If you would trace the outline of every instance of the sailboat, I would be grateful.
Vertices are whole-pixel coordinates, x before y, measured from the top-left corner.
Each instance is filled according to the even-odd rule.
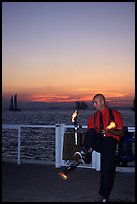
[[[88,107],[88,105],[83,101],[81,102],[77,101],[75,102],[76,104],[76,109],[87,109]]]
[[[22,110],[18,109],[17,104],[17,94],[15,94],[15,95],[11,97],[9,110],[12,111],[20,111]]]

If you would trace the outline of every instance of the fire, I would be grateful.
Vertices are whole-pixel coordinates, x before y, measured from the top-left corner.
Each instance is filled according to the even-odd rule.
[[[106,129],[111,129],[116,127],[116,124],[113,122],[111,122],[109,126],[106,127]]]
[[[78,115],[78,111],[76,110],[72,115],[72,123],[75,123],[75,119]]]
[[[61,173],[60,171],[59,176],[65,180],[67,180],[68,176],[66,175],[62,172]]]

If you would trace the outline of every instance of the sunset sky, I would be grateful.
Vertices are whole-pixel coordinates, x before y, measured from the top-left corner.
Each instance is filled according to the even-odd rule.
[[[91,100],[96,93],[101,93],[105,95],[109,101],[132,101],[135,96],[135,2],[74,2],[49,2],[21,2],[3,2],[2,5],[2,94],[3,100],[10,100],[11,95],[17,93],[21,101],[54,102],[52,101],[63,102],[82,100]]]

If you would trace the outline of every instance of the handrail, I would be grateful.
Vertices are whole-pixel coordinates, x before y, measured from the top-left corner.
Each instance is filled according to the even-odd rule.
[[[4,124],[3,123],[2,128],[9,129],[16,129],[20,127],[21,128],[22,127],[23,128],[28,127],[33,128],[37,127],[35,128],[54,128],[57,126],[55,125],[23,125],[9,124]]]
[[[10,124],[3,124],[2,127],[2,129],[18,129],[18,155],[17,164],[20,164],[20,153],[21,147],[20,149],[21,145],[21,128],[27,128],[25,127],[30,128],[56,128],[56,125],[24,125]]]
[[[34,128],[34,127],[39,128],[54,128],[61,125],[63,125],[65,124],[61,124],[49,125],[27,125],[17,124],[19,125],[15,124],[2,124],[2,128],[5,129],[16,129],[20,127],[24,127],[23,128],[27,127]],[[131,131],[135,132],[135,127],[133,126],[128,126],[128,131],[133,130]],[[77,125],[77,128],[87,128],[87,125]],[[74,128],[74,125],[65,125],[66,129],[67,128]]]

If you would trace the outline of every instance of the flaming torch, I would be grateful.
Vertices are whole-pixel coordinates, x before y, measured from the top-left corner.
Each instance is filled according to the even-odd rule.
[[[106,127],[107,131],[109,128],[109,130],[115,128],[116,126],[116,124],[112,121],[109,126]]]
[[[62,179],[67,180],[68,176],[67,174],[78,166],[81,162],[77,161],[75,161],[75,162],[70,165],[71,166],[66,167],[64,171],[59,173],[59,175]],[[79,144],[78,143],[78,139],[77,136],[78,138],[77,129],[77,121],[78,111],[76,110],[72,115],[72,123],[74,124],[75,132],[75,145]]]
[[[77,130],[77,117],[79,113],[78,114],[78,110],[76,110],[72,115],[72,123],[74,124],[75,132],[75,145],[76,145],[79,143],[77,142],[78,140],[77,136],[78,138]]]
[[[76,168],[80,163],[81,162],[76,162],[75,160],[75,162],[70,165],[71,166],[66,167],[64,171],[59,173],[59,175],[62,179],[67,180],[68,178],[68,173]]]
[[[110,122],[110,123],[106,128],[106,130],[110,130],[115,128],[116,126],[115,122],[114,121]],[[106,134],[104,130],[101,131],[101,132],[104,137],[106,136]]]

